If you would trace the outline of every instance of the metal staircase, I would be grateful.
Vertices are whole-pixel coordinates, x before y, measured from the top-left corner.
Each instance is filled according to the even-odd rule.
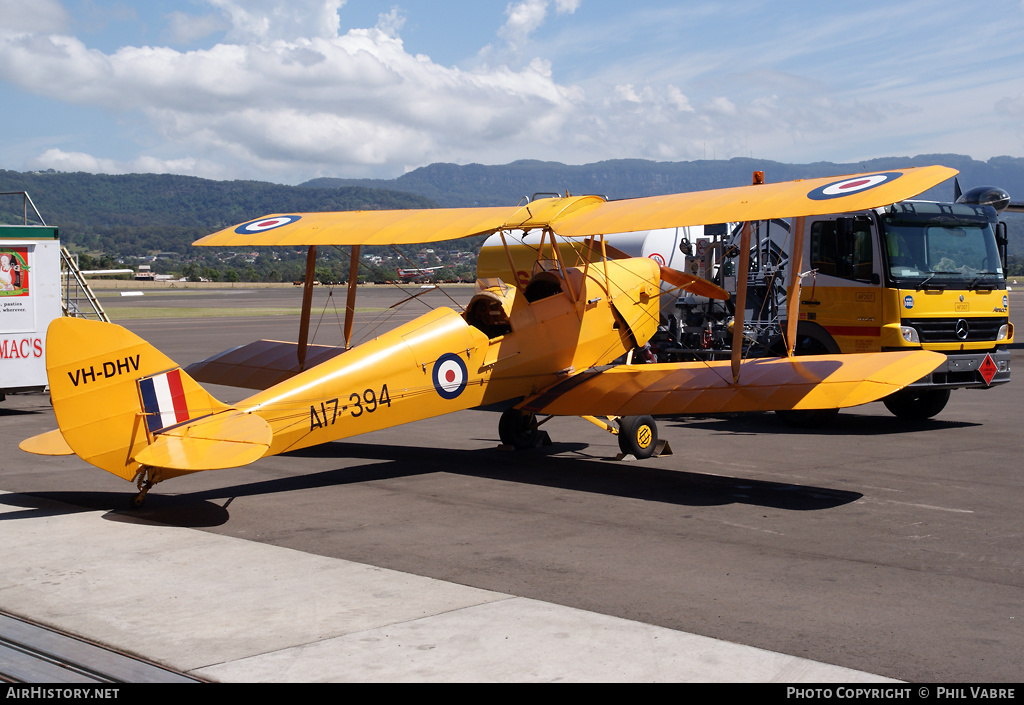
[[[62,245],[61,250],[62,302],[63,316],[85,318],[109,322],[109,318],[78,268],[76,258]]]

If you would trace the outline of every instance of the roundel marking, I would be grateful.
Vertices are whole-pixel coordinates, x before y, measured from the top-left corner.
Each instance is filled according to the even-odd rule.
[[[267,218],[263,218],[245,223],[236,227],[235,232],[239,234],[252,234],[264,232],[290,224],[299,220],[302,216],[294,215],[286,215]]]
[[[666,264],[665,258],[659,253],[651,253],[647,258],[651,259],[661,266],[665,266]]]
[[[434,388],[443,399],[454,399],[462,393],[466,386],[468,377],[467,368],[463,360],[458,355],[451,353],[445,353],[435,362],[432,373]]]
[[[838,198],[871,189],[892,181],[902,176],[902,172],[883,172],[875,174],[865,175],[836,181],[817,188],[808,193],[808,198],[815,200],[826,200]]]

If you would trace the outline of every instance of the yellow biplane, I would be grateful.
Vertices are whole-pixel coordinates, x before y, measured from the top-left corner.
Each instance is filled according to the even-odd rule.
[[[584,416],[618,434],[621,449],[642,458],[653,454],[658,437],[653,416],[769,410],[833,409],[873,402],[921,378],[942,362],[942,355],[926,351],[792,357],[766,358],[742,361],[738,344],[730,361],[639,365],[611,364],[650,339],[657,329],[662,281],[696,294],[723,299],[729,295],[711,283],[664,267],[647,258],[611,258],[602,234],[724,222],[742,222],[862,210],[907,199],[955,175],[955,170],[935,166],[616,201],[594,196],[548,198],[515,207],[283,214],[265,216],[199,239],[197,246],[307,246],[309,253],[299,343],[261,341],[215,356],[184,370],[145,341],[120,326],[72,318],[56,319],[47,332],[46,361],[52,401],[59,429],[22,441],[23,450],[41,454],[72,454],[138,485],[137,506],[155,483],[187,473],[242,466],[260,458],[465,409],[504,402],[510,405],[499,421],[499,435],[505,444],[524,448],[538,441],[537,414]],[[359,346],[349,348],[355,297],[354,274],[360,246],[411,244],[514,231],[541,231],[545,240],[530,278],[518,282],[510,253],[508,280],[482,280],[464,312],[439,308]],[[316,246],[352,245],[344,348],[306,345]],[[221,404],[202,388],[200,381],[254,388],[260,391],[235,405]],[[555,237],[581,243],[591,256],[569,262]],[[745,251],[741,246],[741,298]],[[595,417],[619,420],[606,425]]]

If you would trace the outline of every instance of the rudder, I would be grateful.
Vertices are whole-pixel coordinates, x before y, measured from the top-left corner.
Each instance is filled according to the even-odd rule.
[[[74,318],[61,318],[52,322],[47,333],[46,358],[51,397],[60,431],[68,445],[82,460],[131,481],[142,466],[133,458],[151,444],[154,433],[168,427],[231,408],[218,401],[180,369],[176,363],[140,337],[117,325]]]

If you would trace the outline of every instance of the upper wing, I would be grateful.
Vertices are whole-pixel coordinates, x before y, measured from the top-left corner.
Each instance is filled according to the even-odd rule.
[[[847,176],[802,180],[607,202],[599,208],[573,213],[557,221],[553,229],[560,235],[569,237],[729,222],[742,222],[849,212],[884,206],[911,198],[957,174],[957,170],[940,166],[929,166]]]
[[[489,207],[485,208],[453,208],[410,210],[355,211],[270,215],[211,234],[192,243],[199,246],[291,246],[326,245],[401,245],[434,242],[496,232],[518,209],[514,207]]]
[[[935,369],[944,359],[942,353],[915,351],[752,359],[742,364],[739,384],[733,384],[729,361],[628,365],[584,372],[561,382],[519,405],[526,410],[553,415],[593,415],[606,416],[707,414],[758,411],[844,408],[878,400],[916,381]]]
[[[552,228],[558,235],[574,237],[716,223],[818,215],[862,210],[887,205],[910,198],[954,176],[958,171],[942,166],[927,166],[839,177],[831,177],[607,202],[599,196],[582,196],[539,200],[521,207],[457,208],[417,210],[393,210],[271,215],[208,235],[193,244],[203,246],[397,245],[431,242],[491,233],[504,229]]]

